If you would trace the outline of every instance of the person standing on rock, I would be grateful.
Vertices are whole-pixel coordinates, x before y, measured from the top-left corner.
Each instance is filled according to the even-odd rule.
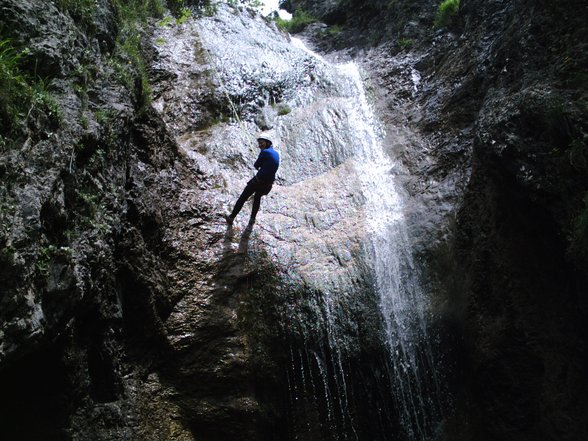
[[[231,226],[235,218],[242,208],[244,204],[252,195],[254,196],[252,209],[249,222],[249,225],[253,225],[257,214],[259,210],[262,196],[269,194],[272,188],[276,173],[279,167],[280,159],[278,152],[273,149],[273,143],[269,133],[263,132],[258,136],[257,140],[260,151],[259,155],[254,164],[255,169],[258,169],[257,173],[247,184],[245,188],[236,202],[232,211],[226,218],[228,225]]]

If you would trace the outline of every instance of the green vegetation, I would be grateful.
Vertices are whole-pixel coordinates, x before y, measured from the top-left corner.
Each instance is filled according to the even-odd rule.
[[[166,16],[157,22],[157,25],[161,27],[165,27],[173,24],[174,22],[173,16],[167,15]]]
[[[286,105],[280,105],[278,109],[278,114],[279,116],[283,116],[288,114],[292,111],[290,107]]]
[[[8,197],[8,188],[2,188],[0,191],[0,248],[4,246],[5,237],[9,235],[9,231],[13,228],[13,224],[12,220],[16,207],[13,201]]]
[[[52,121],[61,122],[63,118],[63,113],[59,105],[50,91],[50,83],[47,79],[37,78],[32,85],[32,105],[31,109],[39,109],[45,113]]]
[[[26,128],[26,122],[29,118],[44,115],[51,122],[61,122],[62,112],[50,89],[50,79],[40,78],[28,71],[21,65],[27,50],[13,45],[11,39],[0,38],[0,123],[4,130],[0,137],[0,148],[5,148],[15,139],[23,135]],[[150,97],[150,87],[147,79],[146,66],[141,51],[141,41],[149,19],[162,15],[165,9],[164,0],[113,0],[119,25],[119,33],[116,40],[116,47],[108,63],[114,68],[121,82],[132,92],[137,91],[135,78],[139,77],[141,104],[149,103]],[[61,11],[70,15],[76,23],[91,34],[95,28],[95,17],[97,6],[96,0],[59,0],[55,3]],[[74,87],[82,98],[87,97],[86,86],[95,75],[96,67],[81,64],[74,73],[76,83]],[[186,20],[189,15],[184,10],[180,19]]]
[[[225,0],[226,3],[232,6],[240,6],[240,5],[256,9],[263,7],[264,3],[260,0]]]
[[[9,139],[19,134],[17,133],[24,128],[24,122],[32,113],[40,111],[46,115],[53,122],[60,122],[62,118],[62,113],[55,99],[49,91],[49,81],[26,73],[20,66],[21,58],[27,52],[15,49],[10,39],[1,39],[0,44],[0,123],[4,130],[0,138],[0,147],[4,147],[9,143]]]
[[[264,4],[263,1],[259,0],[241,0],[242,3],[247,6],[254,8],[259,8],[263,7]]]
[[[180,12],[179,17],[176,18],[176,24],[181,25],[185,23],[188,19],[192,17],[192,12],[190,9],[186,8],[182,8]]]
[[[94,111],[97,122],[102,125],[106,125],[110,124],[111,121],[115,119],[116,115],[116,111],[111,110],[98,109]]]
[[[26,105],[25,103],[31,100],[31,93],[28,79],[26,75],[20,70],[19,63],[21,56],[13,47],[10,40],[2,40],[0,43],[0,120],[2,127],[11,131],[24,115]]]
[[[149,20],[153,18],[162,18],[156,23],[160,26],[167,26],[173,24],[182,25],[195,14],[213,15],[216,11],[216,3],[209,0],[167,0],[167,5],[174,15],[163,17],[165,10],[165,0],[114,0],[115,5],[120,25],[120,29],[114,55],[108,62],[117,73],[122,84],[132,92],[140,92],[140,104],[144,106],[149,104],[151,100],[151,91],[141,44]],[[139,90],[136,90],[136,78],[139,78]],[[158,40],[156,44],[163,44],[164,40]]]
[[[308,25],[317,21],[317,19],[305,11],[301,9],[295,12],[291,20],[285,20],[278,17],[276,19],[276,25],[282,30],[286,31],[290,33],[295,33],[300,32],[305,29]]]
[[[193,13],[191,9],[184,7],[179,9],[176,15],[175,19],[172,15],[167,15],[157,22],[157,26],[164,27],[170,26],[174,24],[177,25],[181,25],[185,23],[188,19],[192,17]]]
[[[217,11],[220,0],[167,0],[167,4],[170,10],[175,17],[181,17],[186,10],[189,10],[191,14],[198,16],[213,16]],[[236,5],[238,3],[246,3],[242,1],[236,2],[232,2],[224,0],[227,3]]]
[[[445,0],[439,5],[434,23],[434,28],[439,28],[447,26],[451,24],[458,11],[460,3],[460,0]]]
[[[114,0],[114,3],[119,20],[123,28],[138,24],[147,24],[148,20],[153,17],[161,17],[165,11],[165,5],[163,0]]]
[[[36,263],[35,265],[37,270],[41,276],[45,276],[48,274],[50,263],[57,260],[66,262],[71,260],[73,253],[72,249],[68,247],[59,247],[53,244],[49,244],[40,248]]]
[[[56,3],[57,7],[62,11],[67,13],[78,23],[88,30],[93,32],[94,26],[94,18],[97,7],[96,0],[58,0]]]
[[[343,25],[339,24],[337,24],[330,26],[328,29],[328,33],[332,36],[336,36],[340,34],[343,30]]]
[[[403,38],[398,40],[398,46],[399,46],[401,50],[406,50],[412,48],[414,44],[414,40],[410,39]]]
[[[210,17],[214,16],[217,12],[218,11],[216,3],[213,3],[207,2],[204,6],[203,12],[205,16]]]
[[[6,246],[0,249],[0,265],[9,267],[13,265],[15,259],[16,253],[16,249],[12,246]]]
[[[116,71],[122,84],[131,92],[135,92],[135,78],[139,78],[140,92],[140,101],[142,105],[147,105],[151,99],[151,89],[148,79],[146,64],[142,53],[141,42],[149,19],[153,17],[161,17],[164,11],[164,5],[162,0],[115,0],[115,6],[120,25],[120,29],[114,53],[109,63]]]

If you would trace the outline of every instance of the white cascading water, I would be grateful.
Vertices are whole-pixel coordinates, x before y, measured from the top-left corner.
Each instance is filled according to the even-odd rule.
[[[356,130],[355,137],[363,141],[357,144],[354,154],[355,168],[360,179],[365,200],[364,213],[369,239],[365,245],[367,257],[370,262],[379,299],[380,308],[384,323],[392,370],[391,382],[401,426],[408,441],[429,441],[442,417],[441,394],[428,327],[429,300],[421,285],[412,255],[404,211],[404,201],[394,177],[400,169],[385,152],[382,143],[384,133],[368,101],[359,69],[354,62],[332,66],[349,82],[344,87],[350,88],[347,108],[349,123]],[[292,38],[294,44],[326,63],[324,59],[306,48],[300,40]],[[346,388],[344,384],[341,393],[346,394]]]

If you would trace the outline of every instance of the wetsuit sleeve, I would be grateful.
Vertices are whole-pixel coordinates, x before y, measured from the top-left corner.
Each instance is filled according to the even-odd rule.
[[[263,164],[263,155],[264,151],[260,152],[258,157],[254,164],[254,168],[257,170],[259,170]]]

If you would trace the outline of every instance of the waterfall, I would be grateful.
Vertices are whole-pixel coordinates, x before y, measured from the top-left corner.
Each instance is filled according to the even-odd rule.
[[[384,324],[391,368],[391,383],[401,426],[408,441],[429,441],[442,417],[441,388],[429,330],[429,300],[422,286],[412,254],[404,210],[405,199],[396,182],[395,175],[402,170],[385,152],[383,147],[384,131],[376,117],[366,95],[359,68],[354,62],[332,66],[347,80],[348,112],[349,123],[356,132],[355,137],[362,141],[354,148],[354,164],[361,183],[364,199],[364,213],[368,235],[365,247],[367,258],[374,275],[374,290],[378,293],[380,309]],[[324,62],[323,58],[306,48],[300,40],[293,38],[294,44]],[[347,394],[344,386],[341,393]]]
[[[275,324],[288,350],[275,359],[284,372],[283,390],[272,391],[275,406],[283,416],[284,438],[305,441],[397,441],[429,441],[441,417],[435,359],[430,343],[428,299],[419,282],[418,267],[413,260],[405,216],[405,197],[396,179],[404,169],[385,152],[385,130],[374,115],[356,63],[334,64],[307,49],[299,39],[286,37],[260,18],[224,5],[217,16],[187,23],[179,29],[160,28],[154,38],[168,43],[158,45],[158,69],[175,72],[171,80],[154,86],[160,93],[154,103],[176,133],[180,148],[207,177],[211,187],[202,189],[202,198],[217,207],[233,203],[251,173],[250,163],[257,153],[250,141],[262,125],[271,125],[282,160],[275,189],[262,201],[262,209],[251,238],[251,249],[261,248],[275,261],[285,277],[293,275],[301,296],[283,299],[278,291],[269,301],[280,310]],[[244,226],[245,215],[235,221],[236,230]],[[228,240],[223,256],[235,245]]]

